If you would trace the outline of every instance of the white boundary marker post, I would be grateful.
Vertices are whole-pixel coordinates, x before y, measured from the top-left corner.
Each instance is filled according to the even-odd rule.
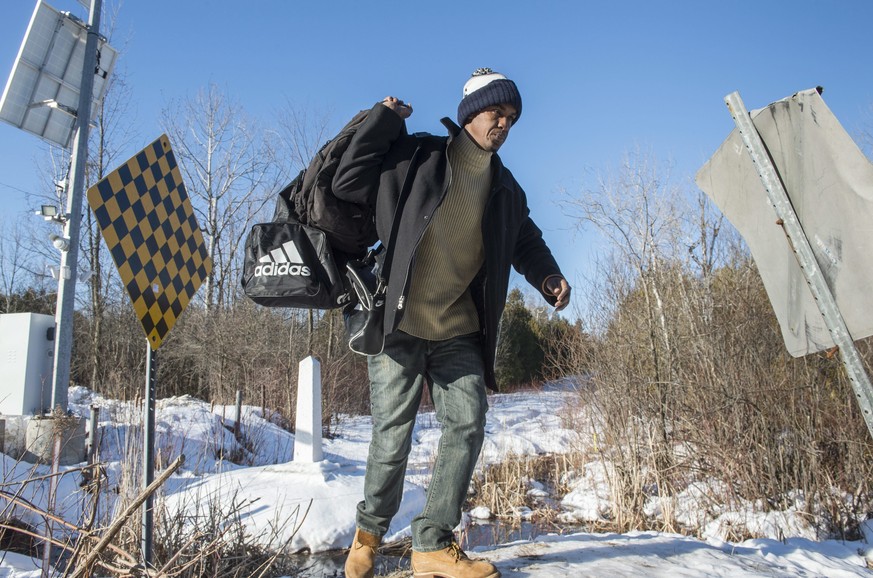
[[[296,411],[296,422],[293,461],[315,463],[323,460],[322,443],[321,384],[321,377],[320,362],[312,356],[308,356],[299,363]]]

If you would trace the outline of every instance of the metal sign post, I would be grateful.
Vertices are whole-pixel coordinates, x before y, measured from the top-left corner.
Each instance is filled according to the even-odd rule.
[[[156,352],[203,282],[211,272],[212,264],[168,138],[163,135],[89,189],[87,197],[103,236],[147,339],[147,359],[144,407],[144,488],[148,488],[154,479]],[[150,567],[153,561],[153,498],[150,493],[144,504],[142,514],[142,549],[146,566]]]
[[[156,366],[156,353],[147,342],[146,347],[146,374],[144,402],[145,406],[144,415],[144,450],[143,488],[149,487],[154,480],[155,426],[155,414],[156,392],[155,384]],[[141,542],[144,560],[149,567],[152,563],[154,554],[153,545],[153,517],[154,499],[153,494],[149,494],[143,506],[142,517],[142,533]]]
[[[737,91],[726,96],[725,100],[748,152],[755,166],[785,234],[793,250],[807,283],[834,342],[838,348],[869,432],[873,437],[873,386],[864,368],[857,350],[833,295],[819,266],[807,237],[799,221],[786,191],[765,145]]]

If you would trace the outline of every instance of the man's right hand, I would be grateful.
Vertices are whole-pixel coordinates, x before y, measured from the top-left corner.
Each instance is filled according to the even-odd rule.
[[[413,111],[412,106],[393,96],[387,96],[382,102],[383,105],[393,110],[403,119],[409,118]]]

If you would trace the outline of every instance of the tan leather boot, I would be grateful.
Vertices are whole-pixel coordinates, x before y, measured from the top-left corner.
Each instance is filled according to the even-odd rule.
[[[414,578],[499,578],[502,574],[490,563],[483,560],[471,560],[455,542],[443,550],[425,553],[413,551],[411,562]]]
[[[349,552],[345,566],[345,578],[373,578],[374,572],[375,561],[377,550],[381,542],[381,538],[359,529],[356,529],[354,540]]]

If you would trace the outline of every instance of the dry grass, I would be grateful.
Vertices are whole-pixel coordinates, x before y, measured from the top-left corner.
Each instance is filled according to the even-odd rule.
[[[537,456],[522,456],[510,455],[502,462],[486,466],[473,479],[471,497],[468,501],[468,509],[477,506],[487,507],[496,517],[509,519],[518,517],[520,512],[525,508],[532,510],[532,520],[547,523],[554,522],[559,509],[555,500],[563,496],[570,489],[566,486],[567,474],[580,466],[577,454],[548,454]],[[542,485],[548,497],[530,491],[538,484]]]

